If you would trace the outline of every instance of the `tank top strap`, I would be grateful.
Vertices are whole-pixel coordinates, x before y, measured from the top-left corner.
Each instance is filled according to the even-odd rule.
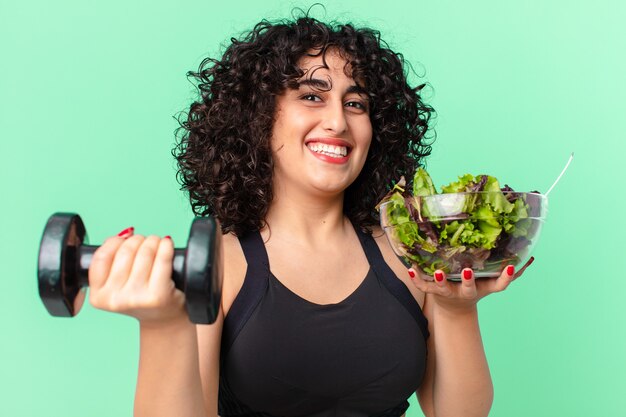
[[[270,271],[267,253],[261,235],[259,231],[253,231],[239,238],[240,243],[247,263],[247,269],[243,284],[224,320],[222,335],[221,349],[222,351],[221,358],[225,358],[233,343],[239,333],[244,326],[263,297],[267,290]]]
[[[356,231],[369,263],[378,277],[383,283],[387,289],[403,306],[416,321],[425,339],[429,338],[428,322],[416,300],[403,282],[395,274],[385,261],[376,242],[370,233],[368,233],[355,226]]]

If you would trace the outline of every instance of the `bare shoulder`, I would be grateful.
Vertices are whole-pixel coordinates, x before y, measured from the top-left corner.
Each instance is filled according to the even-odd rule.
[[[226,234],[221,236],[221,242],[219,243],[221,248],[222,276],[222,289],[220,309],[215,325],[203,326],[197,326],[199,335],[208,336],[215,332],[214,328],[220,327],[231,306],[243,283],[247,266],[246,265],[245,258],[237,237],[232,234]]]
[[[222,289],[220,309],[223,317],[227,315],[234,300],[241,289],[246,274],[247,266],[244,254],[238,239],[235,235],[230,233],[221,236],[222,264]]]
[[[424,301],[424,293],[414,286],[408,275],[407,269],[394,252],[384,232],[381,227],[376,225],[371,227],[372,236],[375,240],[382,254],[385,261],[400,280],[405,284],[420,306],[423,307]]]
[[[231,233],[222,236],[223,260],[223,277],[222,300],[222,307],[226,316],[232,304],[242,287],[247,269],[247,265],[244,254],[237,236]]]

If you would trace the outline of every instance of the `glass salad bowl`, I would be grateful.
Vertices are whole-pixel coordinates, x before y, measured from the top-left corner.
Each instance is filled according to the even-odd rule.
[[[507,265],[512,264],[518,271],[529,259],[532,251],[537,242],[547,214],[547,198],[544,194],[507,191],[475,191],[404,197],[398,194],[380,205],[379,210],[381,225],[396,254],[407,266],[419,269],[431,277],[437,269],[443,270],[450,280],[460,281],[462,268],[472,268],[476,277],[498,277]]]

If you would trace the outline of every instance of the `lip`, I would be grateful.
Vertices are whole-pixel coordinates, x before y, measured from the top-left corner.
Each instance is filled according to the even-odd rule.
[[[311,138],[306,140],[305,141],[305,145],[311,154],[315,157],[325,162],[335,164],[343,164],[347,162],[350,157],[351,151],[353,147],[350,143],[342,139],[336,138]],[[326,155],[314,152],[307,146],[310,143],[320,143],[329,145],[347,147],[347,155],[339,158]]]
[[[305,145],[312,143],[321,143],[336,146],[342,146],[348,148],[348,155],[354,146],[347,141],[342,139],[336,138],[332,138],[310,138],[305,140]]]

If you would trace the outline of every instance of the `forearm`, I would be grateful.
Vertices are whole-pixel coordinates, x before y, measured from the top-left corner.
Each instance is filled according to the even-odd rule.
[[[453,311],[434,305],[433,314],[437,329],[434,342],[436,346],[435,371],[433,381],[433,401],[437,417],[454,417],[461,416],[468,417],[488,415],[493,399],[493,387],[480,332],[476,307],[468,310]]]
[[[179,416],[184,417],[207,417],[203,400],[198,358],[198,346],[195,326],[185,318],[184,321],[155,326],[140,325],[140,350],[139,369],[135,400],[134,416],[139,417]]]

